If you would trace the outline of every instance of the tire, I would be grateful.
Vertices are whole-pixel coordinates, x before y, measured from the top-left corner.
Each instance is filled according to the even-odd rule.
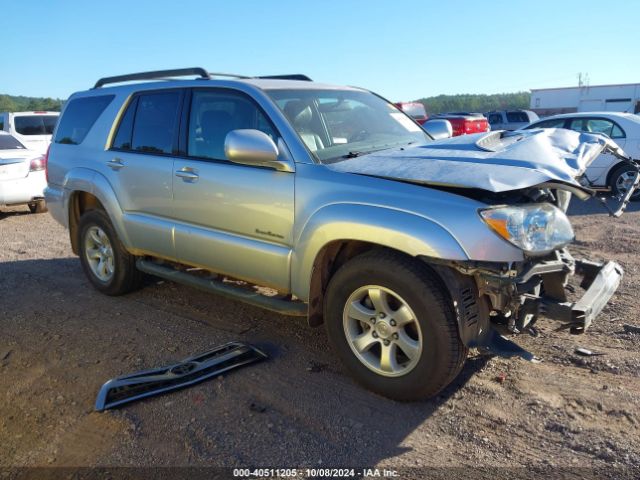
[[[614,196],[623,195],[626,193],[626,189],[620,188],[622,183],[625,181],[625,176],[628,176],[629,173],[635,173],[635,170],[629,166],[625,165],[619,165],[611,174],[609,184],[611,191]],[[640,201],[640,188],[638,188],[631,197],[630,201]]]
[[[79,222],[77,237],[80,260],[85,274],[94,287],[104,294],[113,296],[122,295],[134,291],[141,286],[144,274],[135,267],[136,258],[127,252],[118,238],[106,212],[102,210],[90,210],[82,215]]]
[[[456,317],[449,295],[431,270],[414,259],[391,252],[380,250],[365,253],[354,258],[341,267],[330,280],[325,296],[324,315],[327,334],[336,353],[346,368],[356,380],[366,388],[391,399],[403,401],[413,401],[434,397],[453,380],[463,367],[468,351],[459,338]],[[376,309],[372,299],[386,297],[386,308]],[[412,355],[405,355],[402,344],[411,346]],[[381,361],[389,356],[395,358],[395,363]],[[384,348],[391,348],[391,354],[384,356]],[[359,353],[356,346],[369,346]],[[403,320],[413,319],[401,327]],[[384,318],[379,312],[389,311]],[[385,305],[384,301],[377,300],[378,305]],[[386,339],[388,347],[383,346]]]
[[[40,213],[44,213],[48,211],[48,209],[44,200],[40,200],[36,202],[28,204],[29,209],[31,213],[39,214]]]

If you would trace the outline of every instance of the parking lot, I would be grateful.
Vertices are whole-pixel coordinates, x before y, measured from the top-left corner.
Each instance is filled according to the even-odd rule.
[[[422,466],[489,466],[640,467],[640,357],[640,335],[624,331],[623,323],[640,325],[640,209],[637,203],[620,219],[609,219],[595,203],[572,210],[577,234],[574,255],[618,260],[627,272],[622,286],[586,336],[572,336],[541,320],[541,337],[521,336],[518,342],[544,359],[539,363],[472,356],[455,382],[437,398],[428,402],[404,404],[383,399],[356,386],[334,359],[322,329],[310,329],[304,319],[284,317],[192,289],[151,278],[144,289],[125,297],[105,297],[91,288],[69,246],[67,232],[47,214],[29,214],[26,207],[0,212],[0,392],[0,460],[2,466],[187,465],[262,466],[392,466],[396,468]],[[271,359],[185,390],[145,400],[99,414],[92,410],[100,384],[114,376],[171,362],[231,340],[247,341],[265,349]],[[574,354],[576,346],[604,354],[587,358]]]

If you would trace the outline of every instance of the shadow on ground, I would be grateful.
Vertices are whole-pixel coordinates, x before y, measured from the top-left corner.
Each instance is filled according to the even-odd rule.
[[[367,392],[353,382],[335,360],[322,330],[308,328],[304,319],[284,317],[203,292],[150,278],[145,289],[123,297],[106,297],[94,291],[83,275],[77,258],[0,262],[0,290],[4,292],[1,310],[2,347],[11,351],[0,379],[0,390],[8,392],[6,405],[0,405],[0,416],[6,419],[5,434],[20,435],[22,440],[0,446],[0,456],[15,464],[26,458],[40,465],[52,456],[54,465],[116,464],[121,465],[216,465],[232,466],[265,465],[354,466],[373,465],[417,448],[425,454],[437,456],[438,431],[430,441],[426,423],[487,364],[487,358],[471,358],[454,382],[434,400],[415,403],[397,403]],[[266,348],[272,359],[180,391],[150,398],[104,414],[91,413],[99,385],[115,376],[170,363],[231,340],[245,341]],[[417,444],[407,438],[419,428],[428,439]],[[49,452],[64,450],[64,443],[77,446],[66,456]],[[50,401],[59,397],[64,399],[54,409]],[[75,425],[83,438],[74,438]],[[110,434],[104,435],[106,421]]]

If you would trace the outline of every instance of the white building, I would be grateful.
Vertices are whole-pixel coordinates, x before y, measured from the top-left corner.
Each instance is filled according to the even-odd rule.
[[[542,117],[562,113],[567,113],[591,111],[614,111],[636,113],[640,113],[640,83],[632,84],[603,85],[560,88],[532,89],[530,109]]]

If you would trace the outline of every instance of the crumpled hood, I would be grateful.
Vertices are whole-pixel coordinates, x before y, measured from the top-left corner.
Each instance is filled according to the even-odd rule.
[[[326,165],[332,170],[434,185],[481,189],[493,192],[502,192],[530,187],[548,182],[560,182],[570,185],[580,187],[578,180],[584,173],[589,164],[607,147],[619,155],[625,155],[617,145],[603,135],[576,132],[563,129],[535,129],[513,132],[498,131],[472,135],[465,135],[418,146],[411,146],[400,149],[386,150]]]

